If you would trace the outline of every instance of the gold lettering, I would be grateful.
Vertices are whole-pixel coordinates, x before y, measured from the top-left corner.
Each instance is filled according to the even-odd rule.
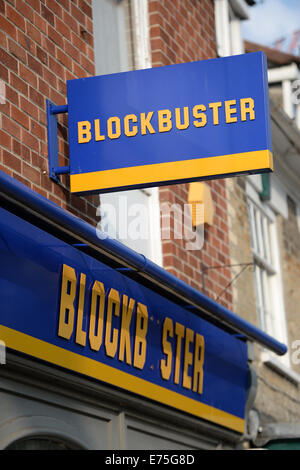
[[[189,126],[189,109],[187,106],[183,108],[184,114],[184,121],[182,124],[181,119],[181,109],[179,108],[175,108],[175,120],[177,129],[182,130],[187,129]]]
[[[158,118],[159,132],[166,132],[171,130],[172,128],[172,123],[171,119],[172,115],[171,111],[167,109],[163,110],[159,110],[158,113]]]
[[[195,105],[193,108],[193,117],[199,119],[200,119],[200,121],[198,120],[193,121],[194,126],[198,128],[200,127],[204,127],[207,123],[207,117],[205,113],[206,109],[207,108],[203,105],[201,104],[199,105]]]
[[[100,121],[99,119],[95,119],[94,121],[95,131],[95,140],[97,141],[101,141],[105,140],[105,136],[103,135],[101,135],[100,126]]]
[[[81,121],[77,123],[78,127],[78,143],[86,143],[90,142],[92,136],[91,135],[91,123],[88,121]]]
[[[89,340],[90,346],[92,350],[98,351],[102,343],[103,329],[104,310],[105,302],[105,291],[103,283],[95,280],[92,290],[91,306],[90,315]],[[97,332],[95,331],[97,322]],[[98,316],[98,322],[97,319],[97,314]]]
[[[255,117],[254,104],[254,100],[251,98],[242,98],[241,100],[240,98],[241,115],[241,119],[242,121],[246,121],[247,119],[247,114],[249,115],[249,119],[254,121]]]
[[[193,342],[194,336],[194,331],[188,328],[186,328],[185,342],[184,361],[183,376],[183,380],[182,384],[184,388],[191,389],[191,378],[188,374],[188,368],[193,362],[193,355],[190,351],[189,347],[191,342]]]
[[[64,264],[63,267],[62,277],[60,309],[59,320],[58,335],[66,339],[70,339],[73,331],[74,323],[74,304],[76,293],[76,274],[74,269]],[[66,321],[66,312],[69,318]]]
[[[232,108],[230,107],[236,105],[236,100],[229,100],[225,101],[225,111],[226,123],[233,123],[238,121],[237,116],[233,116],[231,115],[237,112],[237,111],[236,107]]]
[[[118,343],[118,331],[115,327],[113,330],[112,338],[111,340],[112,320],[112,314],[114,309],[114,316],[119,317],[120,309],[120,299],[119,292],[112,288],[109,293],[108,297],[107,310],[106,328],[105,339],[105,346],[106,354],[110,357],[115,357],[117,349]]]
[[[79,294],[78,307],[77,322],[76,337],[75,342],[83,346],[85,346],[86,342],[86,333],[82,328],[83,319],[84,303],[85,293],[86,279],[86,275],[82,273],[80,276],[80,285]]]
[[[138,131],[138,127],[137,126],[133,126],[131,130],[130,127],[130,121],[134,122],[135,124],[137,121],[137,117],[133,114],[129,114],[131,115],[126,115],[124,119],[124,132],[126,136],[131,137],[136,135]]]
[[[131,365],[131,356],[130,333],[130,325],[132,317],[133,309],[135,304],[135,300],[131,298],[128,306],[128,297],[125,295],[123,295],[122,308],[122,315],[121,332],[120,336],[119,355],[119,360],[124,362],[124,354],[126,351],[126,363]]]
[[[179,382],[180,374],[181,354],[181,346],[182,340],[184,336],[184,330],[185,330],[184,326],[176,322],[175,325],[175,333],[177,337],[176,352],[175,364],[175,368],[174,383],[178,384]]]
[[[152,134],[156,133],[150,122],[153,115],[153,113],[151,110],[149,113],[148,111],[147,117],[144,112],[140,114],[140,118],[141,122],[140,121],[141,127],[141,133],[142,135],[146,135],[147,134],[147,130]]]
[[[107,134],[110,139],[116,139],[120,137],[121,133],[121,126],[119,117],[110,117],[107,121]],[[113,128],[114,126],[114,130]]]
[[[146,337],[148,325],[148,314],[147,307],[140,303],[137,304],[136,327],[135,341],[134,354],[134,359],[133,366],[140,369],[143,369],[145,363],[146,357],[146,349],[147,345],[146,341]]]
[[[201,334],[200,336],[197,332],[195,340],[194,363],[193,386],[193,391],[202,394],[203,390],[203,376],[204,354],[204,348],[205,350],[204,342],[204,338]]]
[[[213,111],[213,123],[214,125],[218,125],[219,123],[219,109],[222,105],[222,102],[215,102],[213,103],[209,103],[209,109],[210,107]]]
[[[161,359],[160,365],[161,371],[161,375],[164,380],[169,380],[171,374],[172,364],[172,348],[171,344],[167,339],[168,334],[172,339],[173,337],[173,322],[170,318],[166,317],[164,321],[163,328],[162,344],[164,353],[167,357],[167,359]]]

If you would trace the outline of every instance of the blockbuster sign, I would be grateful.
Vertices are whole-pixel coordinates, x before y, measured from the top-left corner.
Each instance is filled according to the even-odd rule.
[[[262,52],[234,56],[102,76],[71,80],[67,82],[70,156],[70,184],[72,193],[98,193],[187,182],[205,179],[272,171],[272,157],[266,58]]]

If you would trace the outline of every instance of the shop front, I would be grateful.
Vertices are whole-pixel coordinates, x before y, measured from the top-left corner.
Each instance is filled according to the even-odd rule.
[[[248,355],[248,343],[256,342],[278,354],[285,354],[286,347],[147,259],[117,242],[102,236],[95,228],[75,217],[3,173],[0,173],[1,239],[0,291],[1,295],[0,339],[5,348],[5,361],[0,361],[1,395],[0,449],[199,449],[236,448],[247,435],[247,415],[255,390],[255,382]]]

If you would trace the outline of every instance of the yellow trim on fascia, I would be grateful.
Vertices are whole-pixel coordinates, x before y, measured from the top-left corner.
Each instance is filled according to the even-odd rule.
[[[139,378],[94,360],[51,344],[7,327],[0,325],[0,339],[5,342],[7,347],[65,368],[99,380],[164,404],[217,424],[231,429],[240,433],[244,433],[244,419],[235,416],[182,395],[168,389]]]
[[[273,171],[273,158],[272,153],[268,150],[257,151],[205,158],[185,160],[181,161],[137,166],[118,169],[100,171],[78,174],[70,174],[70,182],[71,192],[79,192],[101,190],[125,186],[142,185],[167,181],[177,181],[192,178],[199,178],[203,177],[239,173],[250,171],[269,169]]]

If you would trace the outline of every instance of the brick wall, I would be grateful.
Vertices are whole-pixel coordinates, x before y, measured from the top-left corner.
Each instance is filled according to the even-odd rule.
[[[299,288],[300,272],[300,235],[297,220],[296,206],[294,201],[288,197],[288,218],[284,219],[282,216],[278,216],[278,225],[279,239],[281,258],[282,280],[284,297],[285,311],[287,321],[289,349],[291,355],[297,351],[292,347],[294,341],[300,341],[300,292]],[[300,375],[300,363],[292,363],[292,368]],[[299,353],[296,358],[299,360]]]
[[[212,58],[216,58],[216,51],[214,17],[214,2],[210,0],[149,0],[150,35],[152,55],[152,63],[154,67]],[[232,305],[232,295],[230,287],[226,289],[231,279],[231,272],[229,268],[212,269],[206,270],[203,278],[202,267],[221,266],[230,264],[225,180],[215,180],[208,183],[211,187],[215,208],[214,222],[212,227],[205,227],[205,241],[202,250],[186,250],[185,239],[175,239],[174,228],[171,232],[171,241],[164,239],[162,243],[163,253],[163,264],[166,269],[196,288],[203,291],[230,309]],[[189,184],[184,184],[164,187],[160,189],[160,201],[183,206],[187,201]]]
[[[69,184],[67,176],[61,177],[62,185],[58,186],[49,179],[48,162],[46,114],[46,98],[58,105],[66,104],[66,80],[94,75],[94,63],[91,0],[0,0],[0,80],[4,81],[6,92],[6,103],[0,105],[1,120],[0,133],[0,169],[64,208],[92,223],[95,223],[95,207],[98,203],[98,198],[92,197],[84,198],[70,195],[68,190]],[[58,121],[60,165],[68,165],[67,115],[60,115]]]

